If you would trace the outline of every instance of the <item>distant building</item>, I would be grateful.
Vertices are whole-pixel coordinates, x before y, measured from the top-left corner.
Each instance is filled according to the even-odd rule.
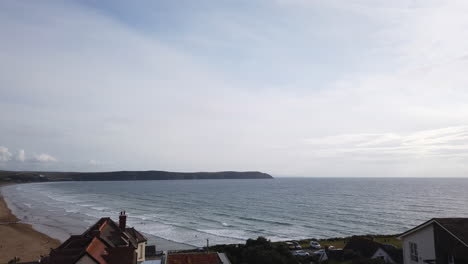
[[[78,235],[72,236],[57,248],[51,250],[49,256],[43,258],[41,263],[52,264],[112,264],[116,263],[121,264],[135,264],[145,261],[145,251],[147,239],[143,235],[133,228],[126,227],[126,216],[125,212],[121,212],[119,216],[119,224],[117,224],[110,218],[102,218],[82,234]]]
[[[224,253],[196,253],[190,252],[192,253],[166,253],[162,259],[161,264],[231,264],[230,262]]]
[[[366,258],[373,259],[381,259],[386,263],[397,264],[402,263],[401,249],[400,251],[393,246],[379,243],[367,238],[361,237],[352,237],[346,245],[343,250],[346,251],[352,251],[359,256]]]
[[[407,231],[399,236],[403,243],[404,264],[464,264],[468,263],[468,218],[434,218],[414,228]]]

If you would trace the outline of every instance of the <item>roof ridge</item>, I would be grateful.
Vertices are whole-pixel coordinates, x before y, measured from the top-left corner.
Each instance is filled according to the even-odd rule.
[[[467,247],[468,247],[468,243],[464,241],[465,240],[459,237],[459,236],[455,234],[451,231],[445,225],[436,220],[439,219],[455,219],[459,220],[461,219],[468,220],[468,218],[433,218],[434,222],[436,223],[445,230],[445,231],[458,240],[464,245]]]

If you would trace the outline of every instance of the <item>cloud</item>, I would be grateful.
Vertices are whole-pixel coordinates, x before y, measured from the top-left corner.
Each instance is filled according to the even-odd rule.
[[[350,134],[306,139],[305,142],[312,147],[313,147],[317,156],[330,157],[344,157],[349,159],[386,160],[392,160],[396,159],[401,160],[412,158],[422,159],[423,158],[439,158],[442,160],[449,158],[462,160],[468,158],[468,126],[458,126],[439,129],[421,131],[404,134],[392,133],[370,134]]]
[[[3,162],[10,161],[12,156],[11,152],[9,152],[8,148],[4,147],[5,146],[0,146],[0,162]]]
[[[54,157],[48,154],[42,153],[43,154],[38,154],[34,155],[32,160],[35,162],[45,162],[43,163],[52,162],[57,162],[57,159]]]
[[[19,150],[17,154],[16,155],[15,160],[22,162],[24,162],[26,159],[25,151],[23,150]]]

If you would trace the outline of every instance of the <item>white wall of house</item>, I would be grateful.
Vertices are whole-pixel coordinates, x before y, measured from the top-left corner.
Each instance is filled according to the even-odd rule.
[[[424,263],[424,260],[435,260],[435,251],[434,232],[433,223],[427,226],[413,232],[402,238],[403,242],[403,254],[404,264],[409,264]],[[411,260],[411,252],[410,243],[414,243],[417,245],[418,257],[419,257],[418,261]]]
[[[393,263],[395,263],[391,257],[387,254],[387,252],[380,248],[374,253],[374,255],[370,258],[374,259],[378,259],[376,258],[382,259],[387,263],[395,264]]]
[[[136,250],[137,254],[137,261],[145,261],[145,258],[146,242],[140,242],[142,243],[138,243],[138,246]]]
[[[91,257],[86,254],[82,256],[76,263],[77,264],[96,264],[98,263],[91,258]]]

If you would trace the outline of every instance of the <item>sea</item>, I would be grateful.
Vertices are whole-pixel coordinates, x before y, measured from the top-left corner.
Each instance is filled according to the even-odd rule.
[[[24,222],[32,224],[35,229],[63,241],[71,234],[79,234],[102,217],[110,217],[117,221],[119,212],[124,210],[128,216],[127,225],[132,226],[146,235],[151,243],[155,243],[159,250],[194,248],[208,244],[244,243],[246,239],[263,236],[273,241],[294,240],[309,238],[327,238],[371,234],[397,234],[435,217],[468,217],[468,179],[422,178],[284,178],[240,180],[196,180],[148,181],[65,182],[35,183],[4,186],[1,191],[8,205],[16,216]]]

